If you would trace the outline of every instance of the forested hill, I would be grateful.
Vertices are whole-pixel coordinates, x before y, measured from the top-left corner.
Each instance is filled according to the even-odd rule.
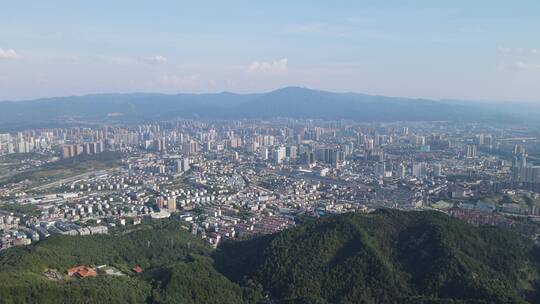
[[[180,118],[233,119],[251,119],[280,117],[330,119],[348,119],[360,121],[513,121],[522,114],[506,111],[501,111],[496,107],[480,103],[447,101],[379,96],[353,93],[338,93],[295,87],[288,87],[269,92],[257,94],[235,94],[226,92],[215,94],[178,94],[174,95],[141,93],[127,94],[100,94],[51,98],[25,101],[0,101],[0,128],[11,128],[75,123],[80,124],[86,122],[136,122]]]
[[[539,291],[540,255],[533,242],[507,230],[487,227],[478,228],[436,212],[404,212],[392,210],[382,210],[369,214],[348,214],[317,219],[303,219],[296,227],[277,234],[243,241],[225,242],[215,251],[199,239],[186,232],[179,220],[148,221],[134,229],[115,234],[80,237],[54,236],[33,246],[13,248],[0,253],[0,303],[307,303],[540,303]],[[65,270],[76,265],[107,265],[121,272],[123,276],[106,275],[101,268],[98,276],[78,279],[68,277]],[[62,278],[54,280],[45,276],[53,270]],[[139,275],[132,270],[139,265],[143,271]]]
[[[160,303],[215,303],[257,303],[261,297],[261,293],[251,288],[243,288],[229,280],[213,268],[213,260],[209,257],[212,248],[183,229],[179,220],[148,221],[131,231],[124,231],[114,235],[70,236],[53,236],[35,246],[11,248],[0,253],[0,303]],[[67,276],[66,270],[79,265],[112,267],[124,275],[108,275],[99,270],[98,276],[79,279]],[[48,272],[57,273],[60,278],[52,280],[44,275]],[[132,269],[137,266],[141,267],[142,273],[137,274]]]
[[[391,210],[382,210],[369,215],[349,214],[315,220],[276,235],[240,242],[224,244],[216,254],[218,269],[237,282],[252,282],[262,285],[272,298],[284,303],[526,303],[540,303],[538,274],[540,270],[538,250],[532,242],[506,230],[490,227],[478,228],[440,213],[430,212],[403,212]]]

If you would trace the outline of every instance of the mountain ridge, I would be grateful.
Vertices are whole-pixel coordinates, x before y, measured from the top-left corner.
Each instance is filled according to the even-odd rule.
[[[8,127],[12,125],[26,125],[38,123],[51,124],[68,121],[105,122],[126,122],[131,123],[180,118],[234,119],[250,119],[283,117],[323,119],[348,119],[367,122],[378,121],[488,121],[511,122],[516,120],[516,116],[503,111],[498,111],[496,107],[483,106],[478,104],[454,103],[437,100],[390,97],[357,93],[340,93],[297,87],[287,87],[264,93],[237,94],[228,92],[195,94],[127,93],[114,93],[59,97],[22,101],[0,101],[0,127]],[[111,117],[111,113],[118,114]]]

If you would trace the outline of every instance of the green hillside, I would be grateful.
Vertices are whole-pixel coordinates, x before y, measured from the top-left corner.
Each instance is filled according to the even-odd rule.
[[[215,251],[201,240],[185,231],[178,220],[149,221],[133,230],[119,231],[111,235],[78,237],[54,236],[33,246],[13,248],[0,253],[0,303],[481,303],[539,303],[540,252],[533,242],[507,230],[490,227],[475,227],[437,212],[403,212],[391,210],[381,210],[371,214],[348,214],[317,219],[303,219],[297,227],[272,235],[243,241],[225,242]],[[77,265],[106,265],[123,273],[121,277],[105,274],[100,269],[97,277],[77,279],[65,275],[67,269]],[[45,276],[44,271],[55,271],[61,278],[55,280]],[[137,274],[131,270],[139,265],[144,272]]]
[[[133,232],[119,233],[113,236],[101,235],[80,237],[54,236],[34,246],[12,248],[0,253],[0,303],[235,303],[254,302],[258,295],[238,286],[213,269],[210,253],[212,249],[200,240],[186,232],[176,220],[164,220],[148,223]],[[77,279],[66,277],[65,270],[78,265],[110,265],[123,272],[125,276],[113,276],[100,274],[96,277]],[[60,281],[51,280],[42,273],[48,269],[54,269],[65,277]],[[144,271],[140,274],[135,274],[131,269],[139,265]]]
[[[442,214],[431,212],[404,212],[388,210],[382,210],[370,215],[348,214],[309,222],[279,234],[258,239],[226,244],[215,254],[220,270],[237,282],[261,284],[274,299],[289,303],[527,303],[538,303],[538,253],[532,242],[509,231],[490,227],[478,228]]]

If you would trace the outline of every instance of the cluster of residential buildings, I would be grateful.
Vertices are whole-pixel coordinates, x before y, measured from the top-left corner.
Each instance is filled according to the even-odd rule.
[[[319,216],[347,212],[368,212],[377,208],[421,209],[440,210],[451,215],[464,218],[468,216],[476,223],[498,224],[513,215],[533,218],[539,214],[538,192],[540,183],[538,166],[540,147],[535,130],[502,127],[492,124],[466,124],[443,122],[390,123],[358,123],[351,121],[324,121],[289,119],[277,119],[270,121],[222,121],[182,120],[140,125],[26,131],[18,134],[0,137],[5,142],[17,142],[36,138],[49,144],[48,149],[57,156],[70,157],[83,153],[92,155],[105,150],[120,150],[125,154],[121,167],[103,170],[79,179],[65,182],[53,189],[46,189],[47,196],[6,193],[3,199],[7,203],[33,205],[42,212],[37,216],[22,216],[17,224],[10,220],[15,227],[54,227],[65,233],[59,226],[59,222],[89,228],[95,226],[111,227],[139,222],[144,217],[160,218],[174,216],[184,221],[191,232],[215,245],[225,238],[235,238],[276,232],[293,226],[298,216]],[[13,228],[1,230],[12,235]],[[83,228],[73,228],[80,236]]]
[[[97,142],[91,142],[80,144],[66,144],[62,145],[62,158],[71,158],[82,154],[87,155],[92,155],[104,152],[103,141],[99,141]]]

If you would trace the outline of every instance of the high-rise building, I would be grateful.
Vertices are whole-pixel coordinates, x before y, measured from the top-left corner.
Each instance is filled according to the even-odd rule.
[[[336,149],[332,149],[331,151],[330,158],[330,162],[335,168],[339,167],[343,164],[344,160],[344,152]]]
[[[424,146],[426,144],[426,140],[425,136],[416,136],[415,140],[416,142],[416,146]]]
[[[95,154],[100,153],[99,151],[98,144],[97,142],[93,142],[89,144],[89,153],[91,154]]]
[[[165,139],[161,138],[159,139],[155,139],[153,143],[153,147],[155,151],[161,152],[165,150]]]
[[[268,148],[266,147],[261,147],[260,151],[259,152],[260,156],[263,160],[267,160],[269,156],[268,153],[269,155]]]
[[[179,173],[188,171],[190,168],[189,162],[189,158],[186,157],[181,159],[176,160],[176,171]]]
[[[157,208],[161,210],[162,209],[163,209],[165,204],[165,200],[162,196],[158,196],[157,198],[156,196],[156,200],[155,198]]]
[[[374,140],[370,138],[367,138],[365,142],[365,146],[366,150],[373,150],[375,145],[374,144]]]
[[[521,179],[524,183],[531,184],[536,184],[540,183],[540,166],[527,166],[525,167],[524,167],[521,173]]]
[[[523,149],[517,149],[517,152],[522,154],[515,155],[512,160],[512,183],[514,187],[523,182],[527,179],[527,175],[531,173],[528,172],[527,159],[527,154],[525,154],[525,150]]]
[[[402,129],[401,127],[401,132],[399,132],[403,135],[408,135],[409,133],[409,128],[407,127],[403,127]]]
[[[412,175],[415,177],[420,178],[424,178],[428,175],[427,174],[426,164],[422,162],[418,163],[414,163],[412,169]]]
[[[337,148],[320,148],[315,150],[315,156],[316,160],[323,163],[330,164],[336,167],[338,167],[342,165],[345,157],[345,153]]]
[[[305,151],[305,152],[301,154],[301,162],[302,164],[307,166],[310,167],[314,165],[316,160],[315,155],[313,151]]]
[[[97,142],[96,153],[101,153],[105,151],[104,144],[104,142],[100,140],[100,141]]]
[[[293,145],[292,146],[288,146],[286,150],[286,156],[290,158],[291,159],[296,159],[297,157],[297,146]]]
[[[286,156],[286,148],[282,146],[280,146],[273,151],[272,158],[275,164],[281,164],[285,158]]]
[[[441,177],[442,175],[442,165],[440,164],[435,164],[433,168],[433,175],[436,177]]]
[[[80,155],[84,154],[83,153],[83,148],[81,144],[75,144],[74,146],[73,144],[74,150],[74,152],[75,156]]]
[[[235,136],[229,139],[229,147],[232,148],[238,148],[242,146],[242,142],[241,138]]]
[[[62,157],[65,158],[70,158],[74,156],[73,145],[64,145],[62,148]]]
[[[485,142],[485,139],[484,134],[479,134],[477,139],[478,143],[479,146],[483,146]]]
[[[172,211],[176,210],[176,197],[172,196],[174,197],[169,197],[167,200],[167,208],[170,210],[168,211]]]
[[[514,146],[513,153],[513,154],[517,155],[521,155],[526,154],[526,149],[521,145],[517,144]]]
[[[473,144],[469,144],[468,146],[467,144],[467,152],[466,154],[467,158],[476,158],[477,156],[477,145]]]
[[[199,152],[198,142],[194,140],[191,140],[184,143],[182,149],[184,154],[188,155],[191,154],[195,154]]]
[[[89,143],[84,143],[83,145],[82,143],[83,150],[83,154],[88,155],[93,154],[95,153],[91,152],[91,144]]]
[[[80,144],[62,145],[62,158],[68,158],[83,154],[86,155],[92,155],[100,153],[104,151],[103,146],[103,142],[99,141],[97,142],[93,142]]]
[[[489,134],[484,137],[484,144],[489,147],[491,147],[493,144],[493,139],[492,135],[489,135]]]

